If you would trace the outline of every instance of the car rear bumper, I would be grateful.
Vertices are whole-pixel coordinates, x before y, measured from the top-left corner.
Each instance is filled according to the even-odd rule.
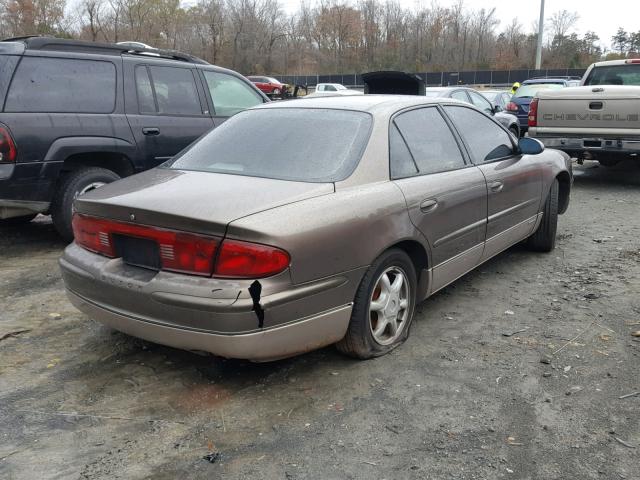
[[[285,325],[251,333],[226,335],[169,326],[151,322],[113,311],[104,306],[96,304],[68,290],[68,297],[74,306],[92,318],[121,332],[156,343],[185,350],[209,352],[222,357],[246,359],[259,362],[272,361],[311,351],[336,342],[344,337],[350,319],[352,306],[346,305]]]
[[[359,269],[298,285],[292,284],[289,270],[272,277],[258,280],[239,280],[198,277],[162,271],[155,271],[127,265],[119,258],[111,259],[87,251],[72,243],[59,261],[65,286],[73,303],[82,311],[102,322],[126,333],[159,343],[189,350],[203,350],[220,356],[264,361],[294,355],[337,342],[344,336],[349,322],[352,302],[363,271]],[[259,289],[254,288],[250,291],[254,283],[259,284]]]
[[[562,136],[551,136],[537,135],[532,131],[530,135],[541,141],[546,147],[574,153],[583,152],[594,152],[592,153],[603,152],[609,154],[632,155],[640,154],[640,139],[618,139],[590,137],[585,138]]]

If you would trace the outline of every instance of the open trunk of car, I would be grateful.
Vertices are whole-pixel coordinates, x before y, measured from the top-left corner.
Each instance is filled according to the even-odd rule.
[[[362,74],[362,78],[365,85],[365,94],[385,94],[408,95],[425,95],[425,83],[423,79],[417,75],[399,71],[379,71]]]

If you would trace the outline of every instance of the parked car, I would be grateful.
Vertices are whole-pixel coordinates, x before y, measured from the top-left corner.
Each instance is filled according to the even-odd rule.
[[[451,98],[475,105],[477,107],[488,115],[493,117],[517,138],[521,135],[518,119],[515,115],[502,111],[501,108],[496,108],[479,92],[471,88],[454,86],[456,87],[429,87],[425,89],[425,95],[429,97],[434,97]]]
[[[640,59],[630,59],[601,62],[591,65],[583,77],[582,86],[555,91],[540,91],[532,102],[528,117],[529,125],[529,135],[537,138],[546,145],[564,151],[573,156],[577,157],[579,162],[588,159],[598,160],[600,164],[606,167],[613,166],[625,159],[632,158],[637,160],[640,152]]]
[[[343,85],[338,83],[320,83],[316,85],[315,92],[306,96],[306,98],[311,98],[321,96],[351,96],[364,95],[364,93],[360,91],[352,89],[349,89]]]
[[[508,91],[502,90],[482,90],[478,92],[486,98],[494,107],[495,111],[505,111],[507,106],[511,99],[512,94]]]
[[[571,77],[544,78],[535,78],[524,81],[512,96],[511,100],[506,107],[507,112],[517,116],[519,121],[520,131],[524,134],[528,129],[528,121],[529,107],[532,100],[539,92],[566,88],[577,81]]]
[[[103,44],[43,37],[33,37],[0,42],[0,98],[4,106],[0,115],[0,210],[0,223],[28,222],[39,213],[50,213],[57,231],[67,240],[72,240],[72,203],[76,197],[115,180],[156,166],[172,157],[200,136],[241,110],[269,100],[239,73],[208,64],[200,59],[178,52],[141,48],[130,45]]]
[[[72,303],[89,316],[125,333],[174,347],[260,361],[286,357],[335,343],[342,352],[358,358],[376,357],[392,350],[407,339],[416,304],[503,250],[524,239],[533,250],[550,251],[554,248],[558,215],[568,209],[572,169],[565,153],[544,149],[537,139],[516,139],[491,118],[470,105],[448,99],[380,95],[271,103],[239,113],[164,165],[78,197],[73,221],[76,241],[67,247],[60,261],[65,286]]]
[[[247,78],[260,90],[265,94],[269,96],[277,97],[281,97],[286,95],[289,89],[289,86],[272,77],[256,76],[248,76]]]

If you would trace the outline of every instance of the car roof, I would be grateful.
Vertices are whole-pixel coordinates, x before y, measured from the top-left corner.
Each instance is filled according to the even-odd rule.
[[[281,102],[272,102],[255,107],[253,109],[274,108],[299,108],[312,109],[317,108],[351,110],[375,113],[381,113],[395,111],[415,106],[444,103],[454,103],[464,105],[468,104],[453,99],[429,97],[413,95],[385,95],[369,94],[360,96],[333,96],[306,98]]]

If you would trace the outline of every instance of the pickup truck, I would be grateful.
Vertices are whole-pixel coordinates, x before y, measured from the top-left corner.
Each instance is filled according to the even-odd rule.
[[[537,138],[547,147],[561,150],[574,157],[581,163],[586,159],[597,160],[604,166],[612,166],[627,158],[639,158],[640,152],[640,59],[628,59],[601,62],[591,65],[586,72],[579,87],[571,87],[558,90],[540,92],[531,104],[528,117],[529,136]]]

